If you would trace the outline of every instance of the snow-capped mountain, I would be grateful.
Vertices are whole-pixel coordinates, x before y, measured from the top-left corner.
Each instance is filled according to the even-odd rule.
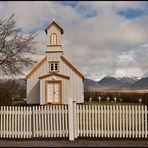
[[[85,90],[88,91],[112,91],[129,90],[133,90],[137,89],[139,90],[144,89],[148,89],[148,77],[142,78],[141,79],[134,77],[122,77],[118,78],[107,76],[103,78],[99,81],[95,81],[90,79],[85,79],[84,83],[85,87]]]

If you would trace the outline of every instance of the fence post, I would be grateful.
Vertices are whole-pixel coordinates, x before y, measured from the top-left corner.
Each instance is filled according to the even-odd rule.
[[[69,127],[69,140],[72,141],[74,140],[74,111],[73,106],[74,108],[73,103],[73,102],[71,98],[70,97],[68,104],[68,113]]]
[[[77,114],[76,105],[76,101],[73,101],[73,112],[74,118],[73,116],[74,122],[74,138],[77,138],[78,137],[78,133],[77,120]]]
[[[34,106],[31,108],[29,109],[32,109],[32,113],[31,111],[32,117],[31,115],[32,119],[31,122],[32,126],[31,124],[32,133],[31,137],[34,137],[35,135],[35,126],[36,122],[35,124],[34,113],[35,107]]]

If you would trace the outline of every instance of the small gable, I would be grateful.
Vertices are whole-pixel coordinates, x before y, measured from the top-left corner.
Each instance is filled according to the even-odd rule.
[[[45,31],[47,35],[47,31],[52,27],[50,26],[55,25],[61,32],[61,34],[64,34],[64,30],[54,21],[48,25],[45,30]]]

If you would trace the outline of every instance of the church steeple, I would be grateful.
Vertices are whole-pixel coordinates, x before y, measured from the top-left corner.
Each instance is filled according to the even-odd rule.
[[[54,21],[48,25],[45,30],[46,34],[48,35],[47,46],[47,50],[61,50],[62,48],[62,35],[64,34],[64,30]]]

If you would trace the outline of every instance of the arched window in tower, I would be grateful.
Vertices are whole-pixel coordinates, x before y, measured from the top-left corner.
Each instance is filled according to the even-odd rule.
[[[56,33],[52,33],[50,36],[50,45],[57,45],[57,34]]]

